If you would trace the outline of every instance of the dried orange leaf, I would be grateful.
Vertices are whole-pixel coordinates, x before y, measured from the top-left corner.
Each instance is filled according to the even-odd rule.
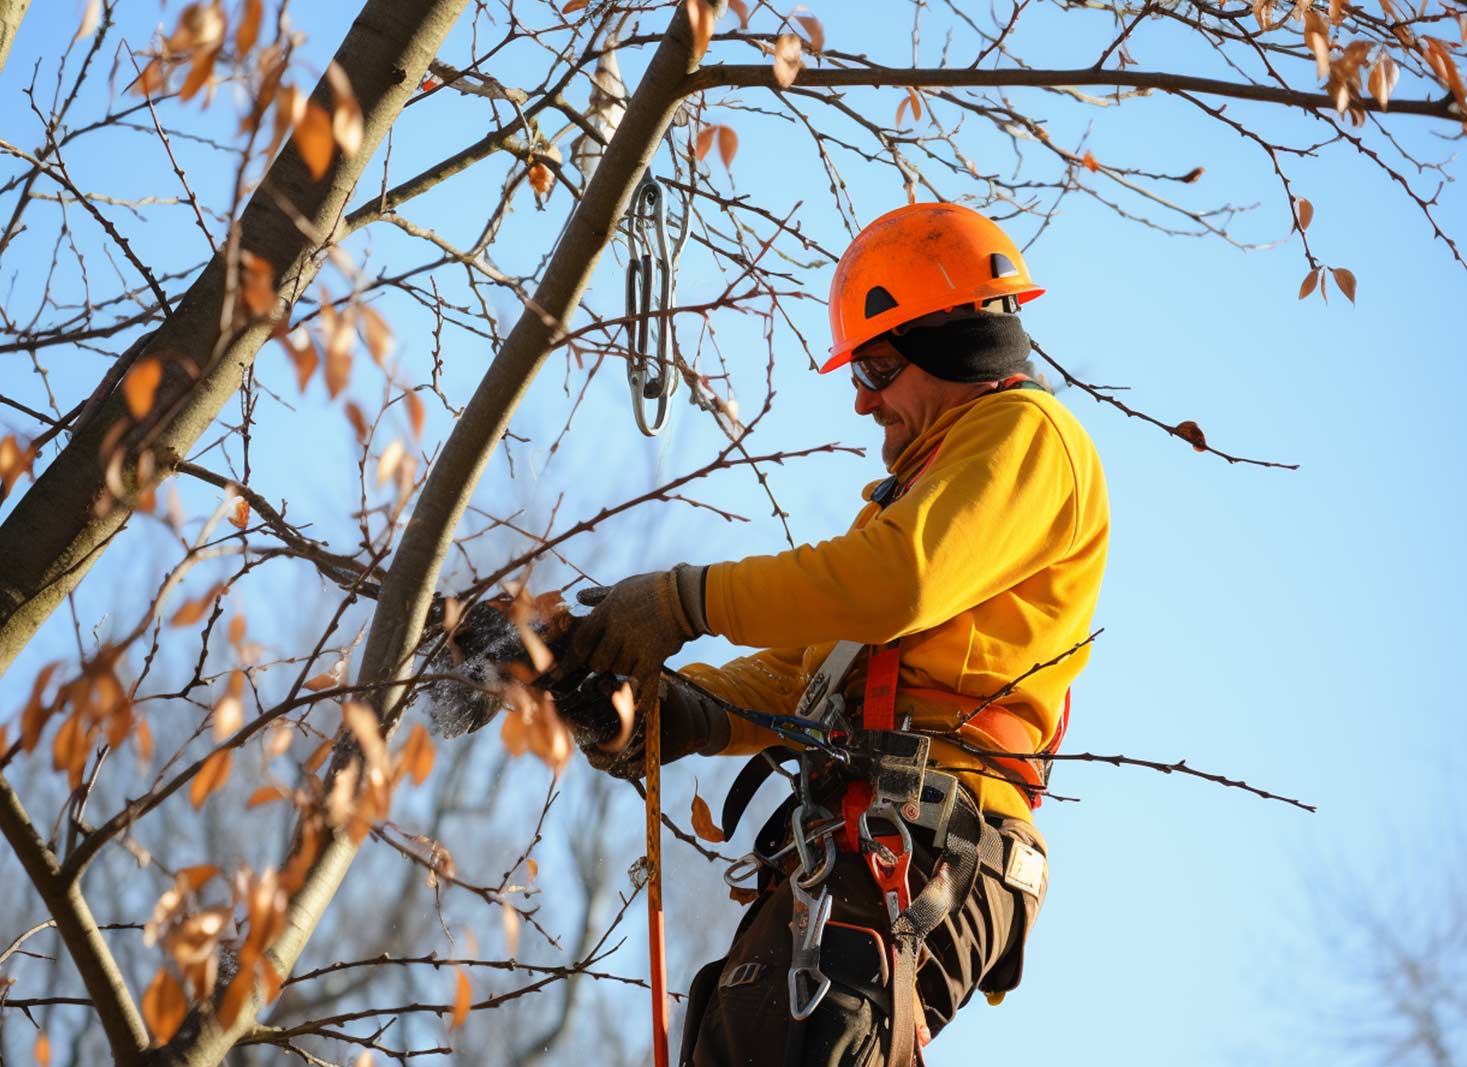
[[[219,51],[217,47],[208,49],[199,49],[194,54],[189,72],[179,94],[180,101],[187,101],[193,98],[199,91],[211,82]]]
[[[787,88],[794,83],[803,67],[801,56],[803,45],[802,39],[793,33],[784,33],[777,37],[774,46],[774,56],[773,71],[776,82],[780,88]]]
[[[157,390],[162,380],[163,368],[162,361],[155,357],[146,357],[135,364],[128,372],[122,383],[122,391],[128,408],[133,417],[140,419],[152,409]]]
[[[303,766],[306,773],[313,774],[317,772],[332,750],[334,745],[334,741],[326,740],[317,747],[308,758]]]
[[[1198,452],[1204,452],[1208,449],[1205,436],[1199,425],[1194,421],[1189,420],[1178,424],[1173,430],[1174,434],[1188,442]]]
[[[330,672],[319,674],[311,678],[304,683],[304,687],[314,692],[318,692],[335,687],[340,684],[338,678]]]
[[[366,445],[370,437],[370,429],[364,414],[359,406],[354,402],[348,401],[345,406],[345,414],[352,427],[359,444]]]
[[[408,410],[410,425],[414,438],[421,438],[425,422],[426,412],[423,402],[416,392],[410,390],[403,395]]]
[[[72,44],[91,36],[96,30],[100,22],[102,11],[102,5],[101,0],[89,0],[79,27],[73,39]]]
[[[212,793],[222,787],[228,779],[232,763],[232,749],[222,749],[208,757],[191,783],[189,797],[193,807],[198,810]]]
[[[376,472],[376,483],[379,488],[392,481],[405,456],[404,446],[401,440],[395,438],[387,445],[378,461]]]
[[[1311,201],[1302,197],[1295,200],[1298,228],[1302,232],[1307,230],[1312,220],[1314,210]]]
[[[0,500],[4,499],[21,475],[31,473],[37,450],[28,445],[23,449],[15,435],[5,435],[0,441]]]
[[[151,97],[156,95],[165,88],[167,75],[166,69],[159,58],[153,58],[143,69],[136,79],[128,87],[127,92],[134,95],[146,97]]]
[[[435,750],[428,732],[421,723],[415,723],[402,753],[401,759],[403,767],[415,785],[422,785],[431,772],[436,758]]]
[[[1344,0],[1329,0],[1329,19],[1332,25],[1337,26],[1341,25],[1344,15]]]
[[[1084,154],[1081,161],[1084,167],[1091,172],[1097,172],[1100,166],[1091,152],[1087,150]]]
[[[598,747],[605,751],[614,753],[622,750],[631,738],[635,724],[635,700],[630,684],[625,682],[612,694],[610,701],[619,718],[620,727],[616,736],[607,741],[600,743]]]
[[[276,297],[272,266],[267,260],[243,248],[240,253],[241,298],[251,313],[258,317],[268,315],[274,308]]]
[[[726,169],[731,169],[731,164],[737,151],[739,142],[737,134],[731,127],[725,125],[718,127],[718,143],[720,158]]]
[[[750,12],[745,0],[729,0],[728,7],[739,17],[741,29],[747,29],[750,15]]]
[[[516,955],[521,927],[521,920],[517,911],[512,907],[506,904],[501,904],[502,923],[505,935],[506,947],[506,954],[512,959]]]
[[[246,635],[247,625],[245,615],[236,615],[231,618],[228,628],[227,636],[230,643],[237,648],[242,644]]]
[[[1314,290],[1319,282],[1321,271],[1318,269],[1312,269],[1306,276],[1301,284],[1298,295],[1298,299],[1302,300],[1308,297]]]
[[[229,517],[229,523],[242,531],[248,526],[250,514],[250,506],[246,499],[242,498],[237,501]]]
[[[331,119],[332,137],[344,156],[350,158],[361,148],[364,131],[362,110],[345,71],[334,59],[328,66],[327,77],[335,97],[335,107]]]
[[[824,41],[824,34],[823,27],[818,18],[811,15],[796,16],[796,20],[805,31],[812,50],[817,53],[823,51]]]
[[[691,819],[693,828],[698,837],[711,843],[722,843],[726,837],[714,821],[707,802],[698,794],[695,786],[695,793],[691,807]]]
[[[188,1004],[183,988],[166,968],[160,968],[145,992],[141,1004],[142,1014],[156,1045],[165,1044],[175,1035],[187,1014]]]
[[[190,893],[196,892],[220,873],[220,868],[214,865],[195,865],[180,869],[177,873],[175,879],[176,884],[183,886]]]
[[[343,722],[351,732],[370,764],[379,765],[385,760],[386,751],[377,714],[370,706],[358,701],[345,701],[342,707]]]
[[[252,49],[258,37],[263,15],[263,0],[245,0],[239,23],[235,33],[235,46],[237,55],[243,57]]]
[[[553,187],[555,182],[554,176],[550,169],[542,162],[537,161],[528,168],[528,181],[536,193],[543,196],[549,193]]]
[[[1370,72],[1367,83],[1370,93],[1380,104],[1383,110],[1387,108],[1390,97],[1399,80],[1400,74],[1399,67],[1392,57],[1382,48],[1380,55]]]
[[[151,761],[154,750],[154,744],[151,729],[145,719],[139,719],[134,727],[133,739],[136,745],[140,759],[146,764]]]
[[[701,60],[706,52],[712,37],[716,20],[716,10],[703,0],[684,0],[692,32],[692,41],[691,58],[695,63]]]
[[[568,15],[588,7],[589,0],[569,0],[562,9],[562,15]]]
[[[218,1021],[225,1027],[231,1026],[237,1020],[254,988],[256,976],[256,970],[252,967],[242,967],[227,988],[216,1009]]]
[[[246,805],[247,809],[252,809],[272,803],[285,798],[287,794],[278,786],[268,785],[259,788],[252,793],[248,799]]]
[[[202,596],[195,600],[187,602],[176,612],[170,621],[170,625],[174,627],[181,627],[195,624],[201,620],[212,605],[226,589],[226,584],[221,582],[214,585]]]
[[[697,159],[701,160],[706,157],[712,146],[720,126],[714,124],[705,126],[699,131],[695,141],[695,154]]]
[[[217,741],[227,740],[243,723],[243,707],[239,697],[227,695],[219,701],[214,710],[213,738]]]
[[[1353,272],[1345,268],[1331,268],[1331,274],[1343,294],[1349,299],[1352,305],[1355,301],[1356,287],[1356,279]]]
[[[526,863],[528,875],[528,881],[534,881],[538,875],[539,865],[537,861],[533,858],[527,858]]]
[[[293,331],[278,335],[278,339],[289,355],[295,367],[299,390],[304,392],[320,361],[314,342],[307,331],[301,327]]]
[[[1304,38],[1306,45],[1315,56],[1318,77],[1323,80],[1330,75],[1330,51],[1329,26],[1324,17],[1317,11],[1311,8],[1304,12]]]
[[[507,710],[502,716],[500,738],[507,751],[514,757],[519,757],[529,750],[529,741],[523,714],[515,710]]]
[[[392,349],[393,335],[385,320],[376,310],[364,304],[358,307],[364,339],[370,352],[378,366],[383,366]]]
[[[331,117],[322,106],[314,101],[307,101],[303,116],[296,125],[294,139],[299,154],[314,179],[319,181],[326,173],[331,163],[334,144]]]
[[[456,980],[456,989],[454,1005],[450,1023],[450,1029],[456,1029],[462,1025],[466,1019],[472,1006],[472,990],[470,982],[465,972],[460,968],[455,968]]]

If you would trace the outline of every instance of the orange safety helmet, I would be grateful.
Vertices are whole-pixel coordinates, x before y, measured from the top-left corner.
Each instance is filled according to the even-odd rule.
[[[890,211],[867,226],[857,235],[837,265],[828,302],[833,341],[830,358],[820,369],[822,374],[849,363],[854,349],[892,329],[937,312],[1013,295],[1021,305],[1045,292],[1034,284],[1015,243],[993,222],[968,207],[949,203],[918,203]]]

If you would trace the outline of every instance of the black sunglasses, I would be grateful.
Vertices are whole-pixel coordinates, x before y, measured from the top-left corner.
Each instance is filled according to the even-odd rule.
[[[910,364],[907,360],[894,356],[881,356],[853,360],[850,364],[853,383],[875,392],[880,392],[889,386]]]

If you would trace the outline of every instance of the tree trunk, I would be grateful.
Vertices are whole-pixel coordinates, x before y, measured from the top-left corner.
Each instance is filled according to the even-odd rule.
[[[291,140],[281,152],[240,217],[240,245],[271,262],[278,280],[277,294],[289,308],[318,271],[320,239],[329,239],[368,161],[412,95],[467,0],[367,0],[335,56],[356,92],[364,114],[364,143],[351,159],[337,154],[324,178],[314,181]],[[105,487],[101,443],[131,421],[120,393],[115,392],[37,479],[0,528],[0,558],[7,562],[0,575],[0,674],[5,670],[53,610],[74,589],[131,513],[121,501],[99,518],[94,505]],[[226,267],[222,252],[204,269],[149,342],[144,353],[166,358],[168,370],[147,428],[163,474],[188,452],[239,387],[272,328],[266,321],[220,338],[226,297]],[[332,95],[323,78],[313,96],[330,108]],[[287,202],[308,225],[286,214],[279,202]],[[14,8],[17,0],[0,0],[0,26],[7,6]],[[133,483],[130,468],[123,482]]]
[[[0,72],[4,71],[8,56],[21,24],[32,0],[0,0]]]
[[[697,68],[686,7],[679,3],[670,26],[647,69],[604,156],[567,225],[532,299],[504,342],[434,464],[380,592],[357,683],[364,686],[408,675],[443,561],[466,506],[516,407],[575,309],[684,93],[687,75]],[[289,908],[286,930],[270,950],[277,973],[289,974],[359,849],[345,834],[336,834],[322,851]],[[207,1020],[199,1034],[170,1052],[165,1062],[182,1067],[213,1067],[252,1025],[261,1005],[257,997],[228,1031]],[[381,690],[376,702],[388,736],[400,716],[403,686]]]

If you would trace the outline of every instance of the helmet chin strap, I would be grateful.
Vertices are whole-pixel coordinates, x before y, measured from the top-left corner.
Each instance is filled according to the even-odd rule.
[[[1032,374],[1030,339],[1015,314],[980,313],[930,326],[910,326],[889,332],[885,337],[904,358],[938,379],[963,383],[1001,380],[1015,374]]]

